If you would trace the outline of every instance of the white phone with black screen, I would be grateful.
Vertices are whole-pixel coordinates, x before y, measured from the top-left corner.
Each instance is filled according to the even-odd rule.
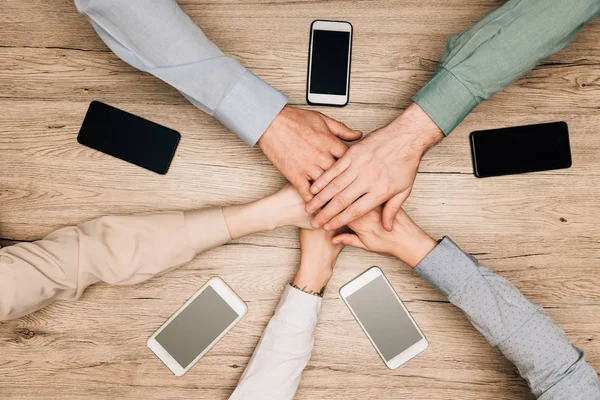
[[[146,344],[168,368],[177,376],[182,376],[226,334],[247,313],[247,306],[221,278],[213,277],[167,321],[152,336]]]
[[[428,346],[427,340],[379,267],[372,267],[340,289],[340,295],[388,368],[395,369],[425,350]]]
[[[352,37],[353,29],[349,22],[317,20],[311,24],[307,86],[307,100],[309,104],[341,106],[348,104],[351,61]]]

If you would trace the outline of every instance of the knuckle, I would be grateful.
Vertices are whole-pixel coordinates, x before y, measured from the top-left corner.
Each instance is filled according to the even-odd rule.
[[[344,186],[341,180],[339,179],[337,179],[332,182],[332,187],[338,192],[344,188]]]
[[[361,211],[357,208],[359,207],[352,207],[348,209],[348,213],[352,220],[358,219],[361,215]]]
[[[308,194],[310,191],[310,187],[307,185],[306,185],[303,184],[298,187],[298,191],[302,194]]]
[[[344,154],[348,151],[348,147],[344,144],[338,139],[338,140],[331,144],[330,152],[339,152],[343,154]]]
[[[344,169],[341,163],[336,163],[333,167],[333,171],[338,175],[342,173]]]
[[[317,157],[317,163],[320,165],[324,165],[330,162],[331,161],[333,161],[333,158],[328,154],[321,152]]]
[[[337,195],[333,197],[332,202],[336,205],[341,207],[344,208],[346,207],[346,202],[342,195]]]

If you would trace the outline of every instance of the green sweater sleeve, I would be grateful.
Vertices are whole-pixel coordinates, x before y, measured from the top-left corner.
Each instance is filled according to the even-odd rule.
[[[438,68],[428,83],[412,98],[447,135],[481,102],[489,98],[526,74],[542,60],[558,51],[568,44],[582,28],[584,24],[600,15],[600,0],[579,0],[575,1],[555,0],[510,0],[467,30],[453,36],[448,40]]]

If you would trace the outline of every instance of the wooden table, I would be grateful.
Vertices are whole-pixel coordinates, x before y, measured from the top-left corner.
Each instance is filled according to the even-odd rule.
[[[0,235],[4,242],[39,239],[55,229],[107,214],[124,214],[157,210],[177,210],[250,201],[275,191],[285,182],[258,149],[251,149],[212,118],[193,107],[173,88],[125,64],[109,51],[69,0],[0,0]],[[425,156],[406,211],[435,238],[448,234],[465,249],[515,284],[528,298],[545,308],[597,370],[600,365],[600,21],[589,24],[569,47],[545,61],[530,74],[475,110],[453,134]],[[135,287],[94,286],[76,303],[59,302],[19,320],[0,323],[0,399],[225,399],[232,392],[285,286],[294,273],[299,257],[296,229],[254,235],[207,252],[180,269]],[[297,399],[533,399],[514,367],[476,332],[459,310],[397,260],[348,248],[342,253],[324,301],[312,359],[304,373]],[[319,109],[367,133],[398,115],[434,70],[446,39],[501,5],[500,1],[460,0],[349,1],[185,0],[180,4],[222,49],[291,98],[288,103],[304,107],[309,25],[314,18],[349,20],[355,27],[350,104],[344,108]],[[248,315],[183,378],[175,378],[145,346],[147,338],[212,275],[222,276],[249,305]],[[388,371],[337,294],[339,287],[373,264],[381,266],[431,342],[427,351],[400,369]],[[467,135],[474,130],[560,120],[569,122],[574,166],[568,170],[480,180],[473,176]],[[100,100],[181,131],[183,138],[168,175],[161,176],[83,147],[75,141],[78,130],[91,100]]]

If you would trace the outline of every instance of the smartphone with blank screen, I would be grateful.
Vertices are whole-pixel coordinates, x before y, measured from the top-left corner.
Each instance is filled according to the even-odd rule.
[[[307,87],[307,102],[312,105],[324,105],[343,106],[348,104],[351,60],[352,38],[353,29],[349,22],[316,20],[311,25]]]
[[[395,369],[425,350],[428,346],[427,340],[379,267],[372,267],[340,289],[340,295],[388,368]]]
[[[180,140],[180,134],[176,131],[108,105],[94,100],[90,105],[78,135],[77,139],[79,143],[120,159],[160,174],[165,174],[168,170]]]
[[[554,122],[549,123],[479,131],[472,132],[470,136],[474,173],[479,178],[567,168],[571,167],[572,162],[567,122]]]
[[[182,376],[224,336],[247,313],[247,306],[219,277],[213,277],[191,298],[162,326],[151,336],[147,343],[148,346],[167,367],[177,376]]]

